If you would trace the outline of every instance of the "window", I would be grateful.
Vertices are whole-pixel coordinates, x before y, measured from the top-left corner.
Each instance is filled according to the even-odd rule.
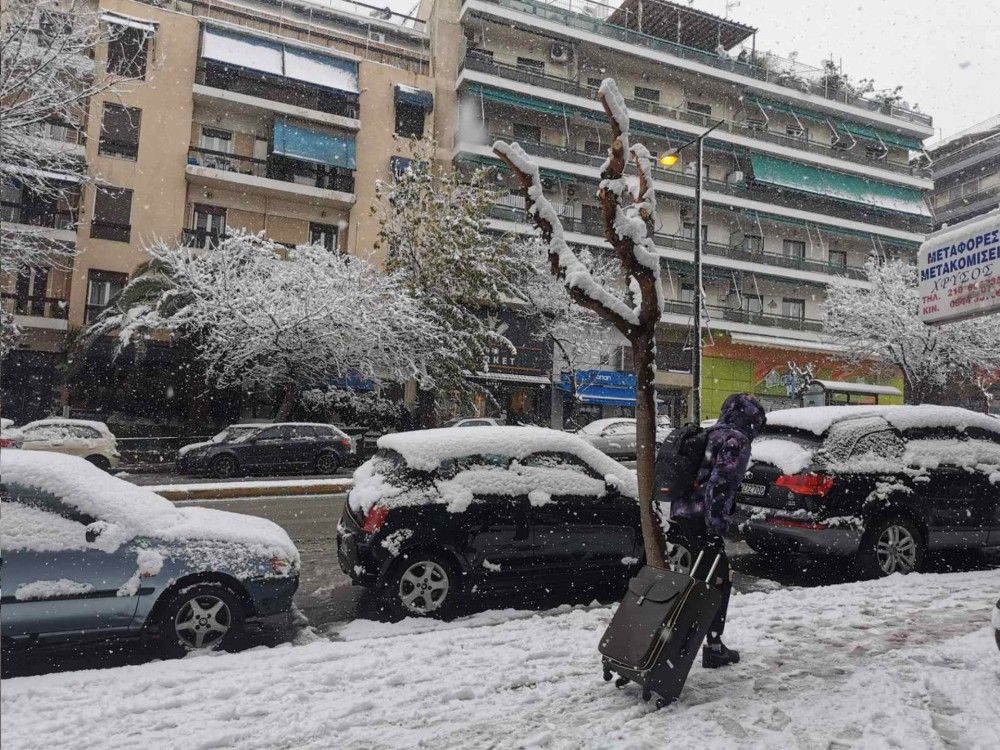
[[[540,74],[544,74],[544,62],[536,59],[524,57],[517,57],[517,67],[528,72]]]
[[[135,160],[138,152],[141,110],[133,107],[126,107],[110,103],[105,103],[99,144],[99,153]]]
[[[127,78],[144,79],[146,70],[147,46],[148,35],[144,30],[115,26],[112,40],[108,42],[107,65],[107,72]]]
[[[655,103],[659,103],[660,99],[660,91],[658,90],[639,86],[635,86],[634,93],[636,99],[642,100]]]
[[[847,252],[840,250],[829,250],[829,265],[839,268],[847,268],[848,260]]]
[[[292,432],[292,428],[288,426],[275,426],[261,430],[252,438],[257,441],[278,441],[290,439]]]
[[[316,436],[316,431],[312,426],[306,425],[293,425],[291,428],[291,434],[293,439],[300,439],[313,440]]]
[[[681,284],[680,295],[680,301],[689,304],[694,302],[694,284]]]
[[[513,136],[515,141],[527,142],[539,144],[541,141],[541,130],[539,126],[528,125],[519,123],[513,123]]]
[[[233,160],[226,155],[233,153],[233,134],[229,131],[202,126],[200,140],[200,148],[205,152],[201,156],[200,162],[202,166],[230,171],[235,169]]]
[[[25,268],[17,276],[15,282],[15,305],[14,312],[21,315],[44,316],[46,308],[46,297],[49,273],[49,268]]]
[[[699,114],[707,116],[711,116],[712,112],[712,106],[692,101],[686,101],[686,108],[688,112]]]
[[[786,134],[790,137],[805,141],[809,141],[809,132],[807,128],[796,126],[790,126],[792,125],[786,127]]]
[[[962,186],[958,185],[950,188],[948,193],[948,197],[949,201],[955,201],[961,199],[962,195]]]
[[[799,299],[784,298],[782,301],[782,316],[799,320],[804,320],[805,316],[805,300]]]
[[[763,239],[761,235],[745,234],[743,240],[743,250],[750,252],[759,252],[763,251]]]
[[[601,206],[595,205],[586,205],[581,206],[582,214],[582,220],[585,231],[593,233],[599,233],[603,232],[604,225],[603,210]]]
[[[803,241],[785,239],[782,244],[783,250],[783,254],[787,257],[795,259],[802,260],[805,258],[805,242]]]
[[[752,132],[767,132],[768,128],[767,122],[763,120],[753,119],[747,119],[744,124],[746,129]]]
[[[597,141],[586,140],[584,144],[584,152],[589,155],[602,156],[607,154],[608,147]]]
[[[130,221],[132,197],[132,190],[124,188],[104,187],[98,187],[95,191],[95,198],[91,226],[91,237],[101,239],[124,242],[128,242],[130,238]]]
[[[466,52],[467,56],[489,62],[493,62],[494,56],[494,51],[477,47],[469,47]]]
[[[887,155],[887,150],[880,144],[868,144],[865,148],[866,157],[870,159],[882,159]]]
[[[327,250],[331,252],[335,252],[339,251],[338,235],[338,228],[333,225],[314,223],[310,223],[309,234],[310,244],[319,244]]]
[[[67,38],[74,34],[72,17],[67,13],[50,10],[42,10],[38,22],[38,40],[44,46],[48,47],[59,40]]]
[[[597,77],[587,77],[587,87],[594,89],[599,89],[604,79]]]
[[[395,119],[395,134],[409,138],[422,138],[424,134],[425,120],[425,109],[419,106],[397,101]]]
[[[695,224],[692,222],[684,222],[682,226],[682,238],[693,241],[695,238]],[[701,229],[701,239],[703,245],[708,243],[708,224],[702,224]]]
[[[759,295],[743,295],[741,308],[746,312],[752,314],[762,314],[764,309],[763,301],[763,297]]]
[[[226,230],[226,209],[221,207],[199,204],[195,204],[193,214],[193,228],[189,237],[189,244],[196,247],[205,248],[214,247],[220,239],[224,238]]]
[[[92,322],[124,288],[127,282],[127,274],[91,269],[88,274],[87,298],[85,308],[85,322]]]

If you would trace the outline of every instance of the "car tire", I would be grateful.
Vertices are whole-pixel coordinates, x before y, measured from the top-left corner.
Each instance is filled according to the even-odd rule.
[[[103,471],[109,472],[111,468],[110,461],[103,455],[96,454],[87,457],[86,460]]]
[[[219,650],[233,650],[244,637],[245,611],[239,596],[221,583],[201,583],[187,586],[168,594],[169,598],[160,612],[158,619],[159,645],[162,655],[167,658],[181,658],[189,653]]]
[[[877,578],[887,576],[897,572],[901,573],[918,572],[922,568],[925,551],[925,544],[923,536],[915,524],[907,518],[900,516],[881,517],[867,523],[856,559],[858,571],[863,578]]]
[[[210,472],[214,477],[222,479],[234,477],[238,471],[239,466],[234,456],[224,454],[213,459],[210,464]]]
[[[394,617],[423,617],[446,618],[455,611],[457,603],[463,598],[457,568],[445,554],[419,551],[412,553],[405,553],[393,564],[381,585],[380,590],[383,611]]]
[[[334,474],[339,469],[340,463],[339,455],[335,452],[331,451],[327,451],[320,454],[316,459],[314,463],[315,472],[318,474]]]

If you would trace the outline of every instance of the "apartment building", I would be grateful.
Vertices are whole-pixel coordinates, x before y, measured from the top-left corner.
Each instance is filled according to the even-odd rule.
[[[945,225],[953,225],[981,215],[1000,207],[1000,115],[996,115],[961,131],[954,135],[929,145],[923,163],[929,166],[935,186],[928,200],[933,213],[935,230]]]
[[[864,262],[871,257],[911,256],[932,224],[924,196],[933,186],[929,171],[908,158],[933,131],[931,117],[887,100],[867,99],[845,84],[838,71],[784,60],[756,49],[754,27],[663,0],[631,0],[610,4],[579,0],[425,0],[420,15],[427,18],[436,72],[437,136],[457,168],[487,165],[510,194],[494,207],[496,230],[527,231],[523,200],[490,149],[494,139],[516,140],[538,160],[547,194],[560,211],[569,241],[581,246],[604,247],[603,228],[595,194],[598,174],[612,135],[595,93],[603,77],[615,76],[631,110],[633,139],[641,139],[654,154],[677,146],[721,121],[705,144],[703,224],[694,226],[694,149],[672,167],[654,169],[659,203],[655,240],[662,256],[666,308],[659,337],[658,388],[666,410],[676,421],[688,417],[693,284],[692,263],[695,231],[703,235],[707,333],[705,341],[703,418],[714,417],[724,397],[735,390],[754,393],[773,406],[793,403],[794,368],[812,364],[827,403],[898,401],[902,382],[897,378],[880,379],[863,363],[845,361],[824,337],[820,308],[828,283],[840,277],[865,286]],[[628,380],[608,380],[584,397],[593,417],[628,412]],[[554,362],[554,380],[558,392],[560,362]],[[617,363],[625,370],[626,351]]]
[[[21,420],[46,414],[59,405],[85,410],[96,407],[85,394],[57,394],[57,364],[71,331],[84,326],[105,307],[147,257],[143,250],[150,242],[181,242],[207,249],[234,228],[265,232],[275,241],[290,245],[321,241],[331,252],[370,253],[378,229],[370,211],[377,179],[389,179],[408,156],[408,138],[432,132],[434,103],[428,38],[422,21],[359,2],[288,0],[95,0],[103,22],[127,28],[119,43],[96,49],[96,66],[136,76],[138,82],[90,102],[87,122],[47,124],[38,135],[70,141],[84,159],[91,179],[64,205],[42,205],[11,176],[3,183],[3,220],[42,228],[54,239],[76,246],[71,269],[40,269],[4,282],[3,303],[25,335],[4,365],[3,414]],[[171,389],[170,379],[150,374],[147,387]],[[172,367],[166,354],[150,366],[162,370]]]

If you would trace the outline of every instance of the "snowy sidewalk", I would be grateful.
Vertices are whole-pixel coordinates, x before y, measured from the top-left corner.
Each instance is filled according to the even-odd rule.
[[[3,748],[170,748],[307,748],[486,747],[619,748],[839,747],[1000,748],[1000,657],[989,628],[991,608],[1000,592],[1000,572],[897,576],[879,581],[734,596],[727,642],[745,653],[742,664],[712,672],[695,665],[680,702],[655,713],[632,686],[619,691],[602,681],[596,644],[612,612],[608,606],[539,613],[489,612],[451,623],[408,620],[394,625],[354,621],[339,631],[344,640],[119,668],[5,680],[2,692]]]

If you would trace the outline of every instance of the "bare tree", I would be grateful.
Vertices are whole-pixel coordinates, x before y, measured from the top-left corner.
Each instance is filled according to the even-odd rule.
[[[664,567],[664,541],[661,520],[654,506],[655,432],[655,330],[663,309],[659,256],[651,238],[656,212],[651,156],[643,144],[629,144],[629,117],[625,102],[613,78],[603,80],[597,95],[611,123],[613,138],[608,157],[602,167],[598,197],[601,203],[607,242],[613,247],[621,267],[620,287],[599,283],[567,242],[558,214],[544,195],[538,168],[519,145],[498,141],[493,146],[494,153],[512,169],[525,191],[529,212],[546,243],[551,274],[562,279],[573,301],[609,322],[631,344],[636,383],[637,466],[640,516],[647,564]],[[627,162],[633,162],[638,179],[625,177]]]

